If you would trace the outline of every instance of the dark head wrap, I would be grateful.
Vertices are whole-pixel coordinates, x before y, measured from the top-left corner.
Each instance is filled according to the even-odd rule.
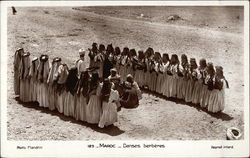
[[[190,58],[190,68],[196,69],[198,66],[197,67],[196,59],[194,58]]]
[[[214,67],[212,62],[208,62],[207,65],[206,70],[209,75],[214,76],[215,74],[215,72]]]
[[[98,73],[93,73],[91,77],[90,86],[90,92],[95,89],[96,89],[99,81],[99,77]]]
[[[93,43],[92,46],[92,51],[95,53],[97,53],[98,47],[97,48],[97,43]]]
[[[171,57],[171,64],[175,65],[173,64],[179,64],[179,60],[177,54],[173,54]]]
[[[121,55],[125,56],[129,54],[129,48],[128,47],[124,47],[124,48]]]
[[[225,78],[223,72],[223,67],[221,66],[215,66],[216,72],[216,79],[217,77],[220,78],[224,79],[226,83],[226,87],[229,88],[229,86],[228,82]],[[217,78],[215,81],[215,87],[217,87],[220,91],[222,89],[223,83],[217,81]]]
[[[165,62],[165,63],[169,61],[170,59],[169,60],[169,55],[166,53],[164,53],[162,59],[163,57],[163,62]]]
[[[154,60],[159,61],[161,58],[161,54],[159,52],[155,52],[154,56]]]
[[[111,87],[112,85],[109,79],[107,78],[105,79],[104,80],[103,85],[101,91],[101,100],[104,101],[108,102],[109,100],[110,93],[111,91]]]
[[[106,51],[108,54],[114,54],[114,49],[112,45],[112,43],[108,45]]]
[[[82,92],[83,96],[87,97],[86,96],[88,95],[89,85],[89,79],[90,77],[88,71],[85,71],[81,73],[80,78],[77,83],[76,88],[77,95],[78,94],[81,92]]]
[[[130,57],[136,56],[137,54],[135,49],[130,49],[129,54]]]
[[[148,58],[152,56],[153,54],[154,56],[154,52],[153,48],[149,47],[146,51],[148,53],[146,53]]]
[[[66,89],[67,93],[69,90],[71,94],[74,95],[76,91],[76,87],[78,79],[77,75],[78,73],[77,74],[77,69],[76,67],[72,67],[69,71],[69,72],[65,85],[66,85]]]
[[[101,52],[105,51],[105,46],[102,44],[100,44],[99,47],[99,52]]]
[[[206,60],[206,59],[202,58],[201,60],[200,58],[199,66],[200,64],[200,69],[202,69],[206,68],[207,65]]]
[[[143,60],[145,56],[143,50],[139,50],[138,53],[138,59],[142,60],[142,58]]]
[[[181,65],[184,67],[188,65],[188,59],[186,54],[182,54],[181,57]]]
[[[115,55],[120,55],[121,53],[121,51],[119,47],[115,47]]]

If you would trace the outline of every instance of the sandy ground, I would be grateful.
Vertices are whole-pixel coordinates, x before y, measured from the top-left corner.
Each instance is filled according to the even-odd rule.
[[[122,139],[131,140],[153,139],[158,140],[211,140],[226,139],[226,128],[234,126],[244,130],[243,114],[244,88],[243,74],[244,62],[242,20],[235,17],[242,16],[242,8],[222,8],[226,14],[213,21],[222,10],[215,8],[211,14],[211,10],[202,8],[189,9],[182,7],[175,9],[168,8],[167,11],[160,9],[156,12],[147,12],[147,19],[138,19],[138,15],[147,8],[133,9],[129,10],[116,8],[94,8],[81,8],[73,9],[69,7],[45,8],[17,8],[17,15],[13,16],[9,9],[8,18],[8,106],[8,124],[8,140],[118,140]],[[33,104],[21,104],[13,93],[13,55],[17,47],[23,47],[31,53],[33,57],[46,52],[51,58],[58,56],[70,66],[77,60],[79,47],[89,48],[93,42],[107,44],[111,43],[115,46],[134,48],[144,50],[150,46],[161,53],[180,54],[185,53],[190,57],[194,57],[198,60],[202,57],[224,67],[225,75],[230,84],[230,88],[226,92],[226,108],[222,114],[212,114],[195,106],[188,105],[180,101],[163,99],[147,93],[143,93],[143,97],[138,108],[134,109],[122,109],[119,113],[119,121],[112,127],[101,129],[94,125],[78,122],[73,119],[37,106]],[[165,22],[165,16],[171,13],[178,14],[185,19],[180,22]],[[198,19],[191,15],[198,14]],[[209,15],[206,19],[203,15]],[[203,23],[209,24],[204,27]],[[226,25],[227,27],[218,28]]]

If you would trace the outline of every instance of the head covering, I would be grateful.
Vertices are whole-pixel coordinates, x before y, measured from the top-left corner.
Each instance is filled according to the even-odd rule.
[[[154,57],[154,59],[158,61],[161,57],[161,54],[159,52],[155,52]]]
[[[186,54],[182,54],[181,56],[181,60],[182,64],[187,64],[188,62],[187,55]]]
[[[119,47],[115,47],[115,55],[120,55],[121,53],[121,51]]]
[[[208,62],[207,65],[206,70],[209,74],[213,76],[215,72],[214,67],[212,62]]]
[[[179,60],[177,54],[173,54],[171,57],[171,64],[179,64]]]
[[[143,59],[145,56],[143,50],[139,50],[138,53],[138,59]]]
[[[196,59],[194,58],[190,58],[190,66],[195,69],[197,68],[197,66]]]
[[[216,74],[218,76],[224,77],[223,72],[223,67],[221,66],[215,66]]]
[[[151,57],[154,53],[154,52],[153,48],[149,47],[146,51],[147,53],[147,57]]]
[[[202,58],[202,60],[201,58],[199,63],[201,68],[205,68],[207,66],[206,59]]]
[[[29,52],[25,52],[23,55],[23,57],[29,56],[31,54]]]
[[[134,49],[130,49],[129,54],[131,57],[134,56],[138,55],[136,54],[136,50]]]
[[[59,57],[55,57],[53,60],[53,62],[60,62],[61,60],[61,58]]]
[[[114,54],[112,53],[114,53],[114,49],[112,45],[112,43],[108,45],[106,51],[108,53]]]
[[[92,47],[97,47],[97,43],[93,42],[95,43],[92,43]]]
[[[23,51],[25,50],[22,48],[18,48],[16,51],[18,52]]]
[[[99,47],[99,52],[105,51],[105,46],[102,44],[100,44]]]
[[[163,53],[163,57],[161,58],[163,58],[163,62],[168,62],[169,60],[169,55],[167,53]]]
[[[123,52],[122,50],[122,55],[124,55],[124,56],[129,54],[129,48],[128,47],[124,47]]]
[[[49,57],[47,56],[49,55],[42,55],[41,58],[42,61],[47,61]]]
[[[116,68],[113,68],[109,71],[112,72],[117,72]]]
[[[130,74],[129,73],[126,77],[126,81],[131,82],[129,83],[133,83],[133,76]]]
[[[80,56],[85,54],[86,51],[82,48],[80,49],[79,50],[79,54]]]
[[[34,57],[32,60],[32,62],[38,60],[38,57]]]

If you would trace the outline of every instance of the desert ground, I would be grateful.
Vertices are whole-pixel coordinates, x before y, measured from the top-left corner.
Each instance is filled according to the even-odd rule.
[[[7,85],[8,89],[7,121],[7,134],[8,140],[129,140],[226,140],[226,129],[233,126],[243,131],[244,127],[244,88],[243,11],[243,7],[131,7],[16,7],[17,14],[13,15],[10,7],[8,11],[8,21],[7,25],[8,41],[8,81]],[[138,108],[134,109],[126,109],[122,108],[118,115],[118,122],[111,127],[101,129],[96,126],[81,122],[33,104],[26,104],[20,103],[14,94],[13,85],[13,56],[17,47],[22,47],[31,53],[31,58],[43,54],[48,54],[51,59],[57,56],[61,57],[63,61],[71,67],[78,58],[78,49],[83,48],[90,48],[93,42],[102,43],[106,45],[110,43],[121,48],[126,47],[145,50],[149,46],[162,53],[176,54],[180,55],[184,53],[197,59],[204,58],[213,63],[224,67],[224,73],[231,87],[226,90],[226,108],[221,114],[212,114],[198,107],[177,100],[161,98],[145,92]],[[177,15],[181,18],[177,20],[168,20],[169,15]]]

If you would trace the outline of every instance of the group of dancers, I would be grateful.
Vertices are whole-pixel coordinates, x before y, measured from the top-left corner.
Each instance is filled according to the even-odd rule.
[[[149,47],[145,52],[141,50],[130,49],[126,47],[121,51],[119,47],[113,48],[112,43],[106,47],[102,44],[93,43],[91,48],[87,50],[81,49],[79,51],[80,58],[75,63],[75,67],[69,68],[59,57],[55,57],[50,63],[48,55],[42,55],[31,60],[29,52],[24,52],[23,48],[18,49],[15,53],[14,66],[14,86],[15,94],[19,96],[20,100],[24,102],[32,102],[37,101],[41,107],[46,107],[51,110],[55,110],[67,116],[71,116],[78,120],[84,121],[93,124],[97,124],[102,128],[106,126],[111,125],[117,121],[117,108],[122,107],[133,108],[139,106],[139,101],[142,97],[140,87],[146,89],[163,96],[181,99],[206,109],[211,112],[216,113],[224,110],[225,102],[225,88],[228,88],[228,83],[223,74],[223,68],[220,66],[213,66],[213,63],[209,62],[201,58],[198,65],[195,58],[188,59],[185,54],[181,54],[181,62],[176,54],[172,54],[171,59],[167,53],[161,54],[158,52],[154,52],[153,48]],[[89,57],[89,66],[85,59],[86,53]]]
[[[103,44],[98,45],[95,43],[92,44],[92,49],[89,49],[90,65],[101,67],[99,70],[99,74],[103,74],[105,79],[108,75],[109,69],[115,67],[122,81],[126,80],[126,75],[129,74],[134,76],[134,80],[138,83],[139,87],[147,89],[154,93],[156,93],[168,97],[176,98],[185,100],[185,102],[196,104],[202,108],[206,108],[209,112],[217,113],[223,111],[225,106],[225,88],[229,88],[228,83],[223,74],[223,67],[219,66],[214,66],[212,62],[208,62],[203,58],[199,60],[199,66],[195,58],[191,58],[188,60],[187,54],[182,54],[180,58],[176,54],[172,54],[170,59],[169,54],[156,52],[150,46],[146,51],[140,50],[138,52],[134,49],[130,49],[126,47],[121,51],[119,47],[113,48],[112,44],[108,45],[106,49]]]
[[[64,115],[73,117],[77,120],[79,120],[93,124],[97,124],[101,128],[114,124],[117,120],[117,116],[118,108],[122,106],[127,106],[131,104],[130,100],[137,100],[136,105],[139,105],[139,96],[141,96],[141,92],[137,83],[133,81],[133,76],[129,75],[126,76],[126,80],[121,84],[120,78],[115,68],[109,69],[108,76],[103,79],[103,74],[99,74],[100,67],[86,65],[85,57],[86,51],[82,49],[79,50],[80,59],[76,61],[75,66],[70,69],[66,64],[62,62],[61,58],[55,57],[50,63],[48,55],[42,55],[38,58],[37,56],[31,60],[29,52],[24,52],[22,47],[15,52],[14,67],[14,90],[16,95],[19,95],[20,100],[23,102],[38,102],[41,107],[49,108],[51,110],[56,110]]]

